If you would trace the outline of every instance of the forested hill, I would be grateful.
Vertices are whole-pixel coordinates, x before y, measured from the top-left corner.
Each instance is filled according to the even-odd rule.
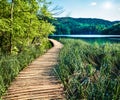
[[[56,27],[56,31],[55,34],[59,34],[59,35],[61,34],[74,35],[78,34],[77,35],[81,34],[85,35],[83,34],[103,34],[102,31],[107,29],[108,28],[112,27],[114,24],[119,23],[119,21],[115,21],[113,22],[101,19],[89,18],[74,18],[68,17],[65,17],[61,18],[56,18],[55,22],[54,20],[53,23]]]
[[[112,34],[116,35],[120,35],[120,22],[116,24],[115,24],[111,27],[102,31],[103,34],[107,34],[108,35]]]

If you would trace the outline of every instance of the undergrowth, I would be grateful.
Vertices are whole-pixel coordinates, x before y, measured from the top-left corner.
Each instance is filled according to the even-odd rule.
[[[25,48],[21,53],[8,55],[1,55],[0,58],[0,99],[1,97],[5,92],[10,84],[13,80],[23,68],[24,68],[29,64],[36,58],[44,53],[48,49],[52,46],[47,40],[46,42],[45,40],[44,45],[32,45],[28,47]]]

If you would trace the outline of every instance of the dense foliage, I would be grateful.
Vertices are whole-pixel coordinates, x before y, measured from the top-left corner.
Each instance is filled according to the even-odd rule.
[[[47,20],[52,18],[52,14],[48,11],[48,8],[49,2],[48,2],[45,0],[0,0],[0,52],[3,53],[21,52],[24,48],[25,47],[31,45],[31,44],[40,43],[42,44],[42,39],[46,38],[48,35],[54,31],[54,27],[51,23],[47,22],[49,21]]]
[[[81,40],[70,40],[65,39],[67,40],[62,40],[60,41],[64,44],[64,48],[61,51],[59,57],[59,64],[56,68],[56,73],[63,84],[66,92],[67,98],[69,100],[114,100],[119,100],[120,98],[120,64],[119,66],[120,58],[120,44],[114,43],[110,43],[98,44],[97,42],[92,44],[90,44]]]
[[[65,34],[70,35],[74,35],[78,34],[76,35],[80,34],[78,35],[83,34],[83,35],[88,34],[103,34],[101,31],[110,27],[116,23],[120,22],[118,21],[112,22],[105,20],[99,19],[83,18],[75,18],[66,17],[62,18],[57,18],[57,20],[53,21],[53,23],[56,27],[56,31],[55,34],[59,35],[63,34],[61,35]]]
[[[45,0],[0,0],[0,99],[1,97],[9,85],[11,81],[16,77],[19,72],[20,71],[25,67],[34,59],[40,55],[44,52],[50,47],[51,47],[49,42],[48,41],[48,35],[54,32],[54,26],[48,21],[51,19],[53,19],[51,12],[49,12],[48,8],[50,3]]]

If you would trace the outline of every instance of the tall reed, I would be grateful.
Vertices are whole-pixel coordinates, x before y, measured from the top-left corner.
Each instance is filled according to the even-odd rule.
[[[99,44],[96,42],[91,44],[87,42],[81,40],[67,39],[61,39],[63,40],[59,40],[64,44],[64,48],[61,51],[59,55],[59,65],[56,67],[55,71],[62,83],[63,83],[66,94],[68,100],[79,100],[83,99],[92,100],[119,100],[120,98],[120,44],[114,43],[105,43]]]

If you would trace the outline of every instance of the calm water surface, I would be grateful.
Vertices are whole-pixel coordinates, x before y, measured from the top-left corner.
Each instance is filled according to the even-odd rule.
[[[51,35],[48,37],[53,38],[69,38],[80,39],[93,40],[99,40],[99,39],[103,40],[107,40],[115,42],[120,42],[120,35]]]

